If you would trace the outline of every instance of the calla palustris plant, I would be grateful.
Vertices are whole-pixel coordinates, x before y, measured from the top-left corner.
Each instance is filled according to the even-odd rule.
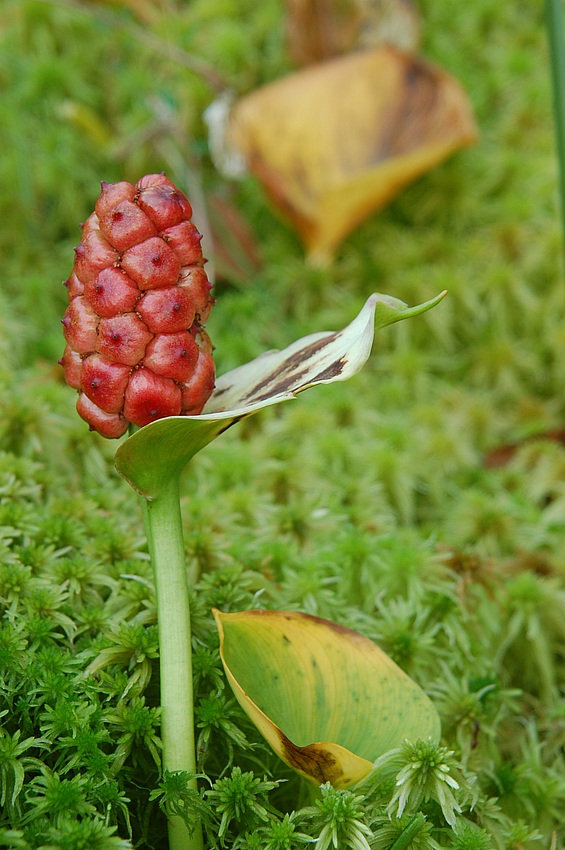
[[[161,727],[164,769],[195,774],[190,612],[179,497],[180,474],[193,456],[233,424],[267,406],[293,398],[298,393],[315,385],[345,380],[358,373],[370,355],[375,330],[424,312],[438,303],[446,293],[413,308],[388,295],[371,295],[356,318],[341,331],[313,333],[281,351],[271,351],[219,378],[201,413],[204,397],[210,390],[210,347],[201,324],[212,306],[188,199],[163,175],[149,175],[135,184],[105,184],[96,212],[88,219],[68,286],[70,304],[64,323],[67,348],[62,361],[69,384],[79,391],[79,412],[92,428],[110,437],[122,434],[125,420],[140,426],[119,446],[115,456],[116,469],[140,495],[149,549],[154,569],[160,649]],[[170,850],[197,850],[203,846],[200,827],[190,830],[178,816],[169,819]],[[156,390],[160,384],[167,389],[162,402]],[[166,320],[168,312],[173,323],[169,333]],[[185,320],[180,328],[179,313]],[[193,372],[185,366],[189,359]]]
[[[220,651],[227,677],[239,703],[280,758],[304,777],[317,784],[329,782],[336,788],[346,788],[366,777],[376,759],[406,740],[429,739],[439,742],[440,723],[437,711],[425,693],[374,643],[359,633],[326,620],[297,612],[254,610],[237,613],[223,613],[213,610],[220,635]]]

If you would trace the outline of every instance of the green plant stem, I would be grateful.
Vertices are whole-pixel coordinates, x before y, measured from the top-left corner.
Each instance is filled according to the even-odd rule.
[[[397,838],[389,850],[405,850],[423,827],[426,820],[424,815],[420,812],[414,815],[402,832]]]
[[[178,478],[173,477],[159,497],[151,500],[142,499],[144,520],[155,577],[160,652],[161,728],[163,747],[163,768],[169,771],[185,771],[196,774],[194,730],[191,631],[188,586],[184,552]],[[199,825],[191,835],[182,818],[174,817],[169,819],[169,850],[203,850],[202,833]],[[191,786],[196,789],[196,778]]]
[[[546,0],[545,6],[546,14],[546,24],[548,40],[553,88],[553,102],[557,152],[559,168],[559,181],[563,236],[565,246],[565,49],[563,16],[561,4],[562,0]]]

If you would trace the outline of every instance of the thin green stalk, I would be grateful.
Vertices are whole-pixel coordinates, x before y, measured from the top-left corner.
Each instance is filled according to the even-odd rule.
[[[425,816],[420,812],[419,812],[413,816],[403,831],[397,838],[389,850],[405,850],[424,826],[426,821]]]
[[[546,12],[546,23],[548,39],[553,87],[553,103],[557,153],[559,165],[559,179],[562,225],[565,247],[565,48],[563,14],[560,0],[546,0],[545,8]]]
[[[166,770],[196,772],[193,709],[193,691],[191,633],[188,585],[185,563],[178,479],[174,476],[159,497],[152,500],[142,499],[144,518],[154,571],[155,579],[160,650],[161,728],[163,747],[163,765]],[[191,835],[182,818],[174,817],[169,819],[169,850],[203,850],[202,832],[199,826]],[[196,779],[191,786],[196,789]]]

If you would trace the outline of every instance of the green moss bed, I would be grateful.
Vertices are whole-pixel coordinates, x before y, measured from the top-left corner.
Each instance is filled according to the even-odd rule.
[[[565,845],[565,555],[565,294],[548,56],[541,3],[422,0],[423,54],[456,76],[469,94],[480,131],[480,141],[425,176],[356,230],[327,269],[309,267],[296,236],[271,211],[253,178],[228,186],[211,165],[202,113],[216,94],[189,59],[201,58],[239,94],[290,70],[284,36],[284,4],[275,0],[196,0],[168,3],[6,0],[0,6],[0,706],[0,846],[28,850],[166,849],[166,811],[202,819],[206,848],[423,850],[427,848],[557,850]],[[219,373],[313,331],[343,327],[375,290],[414,304],[448,288],[449,296],[430,313],[381,332],[368,365],[352,382],[323,387],[238,425],[194,459],[183,478],[182,497],[187,565],[196,588],[193,607],[197,742],[201,795],[187,791],[185,777],[161,775],[157,640],[153,583],[137,497],[113,469],[115,444],[90,433],[74,411],[75,393],[64,385],[58,362],[63,346],[60,322],[80,224],[92,210],[102,180],[130,179],[162,169],[192,197],[229,197],[252,231],[260,262],[244,250],[231,274],[220,268],[210,330]],[[313,800],[293,774],[273,755],[235,702],[220,665],[211,607],[231,612],[254,607],[293,609],[333,619],[374,639],[430,695],[442,718],[443,743],[430,754],[405,747],[397,759],[423,784],[398,817],[393,772],[345,792],[326,787]],[[433,779],[443,763],[456,785],[446,806]]]

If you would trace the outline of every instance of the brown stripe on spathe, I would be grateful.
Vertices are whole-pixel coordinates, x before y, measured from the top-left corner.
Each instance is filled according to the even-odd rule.
[[[265,400],[275,395],[290,391],[297,391],[304,385],[338,376],[343,370],[346,361],[344,356],[331,363],[315,375],[311,375],[312,367],[312,359],[326,348],[334,343],[343,332],[339,331],[321,339],[296,352],[283,361],[279,366],[266,376],[244,396],[243,401],[248,404]]]

